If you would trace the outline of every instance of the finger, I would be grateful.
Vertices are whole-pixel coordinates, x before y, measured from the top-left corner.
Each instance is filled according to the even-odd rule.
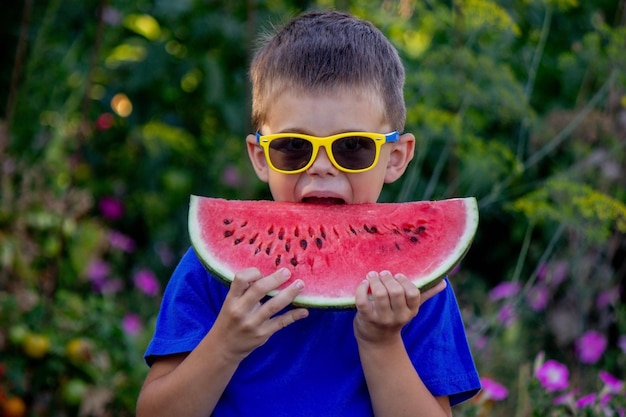
[[[445,290],[447,286],[447,284],[446,280],[441,280],[438,284],[431,288],[421,293],[421,298],[420,303],[422,304],[429,299],[441,292]]]
[[[250,283],[250,286],[243,296],[245,298],[249,298],[255,301],[259,301],[271,291],[276,289],[286,282],[291,277],[291,272],[285,268],[281,268],[273,273]]]
[[[375,305],[374,309],[389,309],[391,308],[389,296],[386,286],[383,282],[380,274],[376,272],[369,272],[367,276],[371,292],[371,297]]]
[[[260,309],[260,313],[265,320],[268,319],[276,314],[293,302],[295,298],[299,295],[304,287],[304,282],[301,280],[296,280],[273,297],[264,303]]]
[[[403,293],[406,305],[408,306],[411,311],[415,311],[419,308],[420,304],[421,293],[414,283],[411,282],[405,275],[401,274],[397,274],[395,277],[398,283],[403,289]]]
[[[380,274],[382,284],[385,286],[387,292],[387,296],[389,300],[389,304],[392,310],[396,311],[400,311],[402,309],[406,309],[407,305],[407,300],[405,294],[405,289],[398,279],[392,275],[390,271],[382,271]]]
[[[239,297],[243,295],[248,289],[252,283],[262,278],[262,274],[260,272],[257,268],[247,268],[236,273],[231,284],[230,288],[230,292],[234,296]]]
[[[290,310],[280,315],[273,318],[266,322],[267,329],[270,334],[272,334],[283,328],[284,328],[297,321],[308,317],[308,310],[304,308],[295,308],[297,309]]]
[[[364,279],[357,288],[355,292],[355,304],[358,311],[363,312],[367,312],[371,311],[371,301],[370,297],[369,292],[370,285],[368,280]]]

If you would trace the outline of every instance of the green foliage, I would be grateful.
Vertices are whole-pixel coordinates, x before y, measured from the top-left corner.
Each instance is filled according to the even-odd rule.
[[[159,296],[180,254],[188,247],[186,221],[189,193],[241,199],[269,198],[269,192],[249,168],[244,138],[250,131],[247,68],[258,34],[308,8],[339,8],[373,21],[395,43],[406,66],[407,127],[417,138],[415,158],[402,180],[387,186],[381,200],[398,201],[475,195],[482,209],[480,231],[460,272],[453,278],[480,372],[502,382],[510,391],[502,402],[484,395],[458,409],[460,415],[590,415],[606,411],[597,402],[587,407],[576,405],[582,395],[607,389],[597,378],[601,369],[625,380],[626,315],[623,284],[626,267],[626,123],[626,31],[623,4],[615,0],[440,1],[272,0],[253,2],[51,0],[23,8],[25,27],[13,7],[1,16],[5,44],[17,45],[2,55],[12,71],[2,70],[0,137],[0,371],[0,395],[24,398],[29,415],[132,415],[137,394],[147,370],[142,358],[159,305]],[[572,399],[560,406],[538,381],[533,372],[550,357],[563,362],[570,368]],[[582,363],[575,344],[591,329],[607,337],[605,353],[594,363]],[[519,291],[502,299],[492,296],[501,283],[513,284]],[[623,409],[624,390],[611,401],[613,410]]]

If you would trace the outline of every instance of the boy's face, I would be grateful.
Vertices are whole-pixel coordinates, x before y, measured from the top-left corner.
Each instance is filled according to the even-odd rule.
[[[396,143],[387,143],[382,146],[378,162],[371,170],[359,173],[348,173],[340,171],[331,163],[324,148],[320,148],[316,159],[308,170],[297,174],[288,174],[276,172],[268,166],[263,150],[253,134],[247,137],[247,146],[251,161],[259,178],[268,183],[274,199],[278,201],[301,202],[305,201],[326,204],[348,203],[348,204],[377,202],[384,183],[394,181],[402,175],[413,156],[414,144],[415,139],[412,134],[403,134]],[[393,129],[383,121],[382,103],[372,95],[357,91],[351,91],[334,94],[298,94],[287,91],[279,95],[270,106],[266,123],[258,130],[264,135],[279,133],[301,133],[322,137],[344,132],[359,131],[365,132],[388,133]]]

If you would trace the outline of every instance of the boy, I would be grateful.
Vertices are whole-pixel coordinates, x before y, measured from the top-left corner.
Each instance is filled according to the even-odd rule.
[[[473,396],[481,387],[468,347],[459,311],[451,287],[444,284],[423,294],[402,275],[386,271],[369,273],[355,293],[357,310],[322,310],[288,307],[305,284],[299,279],[276,296],[262,303],[265,294],[289,279],[289,271],[283,268],[264,278],[255,267],[238,272],[229,289],[207,273],[192,251],[188,251],[170,280],[158,318],[156,333],[145,355],[151,367],[138,400],[137,416],[388,416],[451,416],[451,406]],[[396,181],[403,173],[414,154],[414,135],[402,133],[406,111],[403,99],[404,69],[396,51],[382,34],[369,23],[339,12],[314,12],[298,16],[264,44],[254,58],[250,70],[253,92],[253,124],[258,133],[247,137],[248,154],[258,177],[269,184],[274,200],[330,204],[376,203],[384,183]],[[390,132],[395,141],[376,147],[369,138]],[[326,137],[349,132],[361,132],[327,139],[318,149],[307,139],[311,136]]]

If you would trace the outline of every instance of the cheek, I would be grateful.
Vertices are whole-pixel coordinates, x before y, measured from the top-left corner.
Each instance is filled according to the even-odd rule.
[[[278,173],[270,170],[268,179],[268,183],[273,199],[277,201],[295,201],[295,191],[298,178],[303,174],[296,174],[290,175]]]

